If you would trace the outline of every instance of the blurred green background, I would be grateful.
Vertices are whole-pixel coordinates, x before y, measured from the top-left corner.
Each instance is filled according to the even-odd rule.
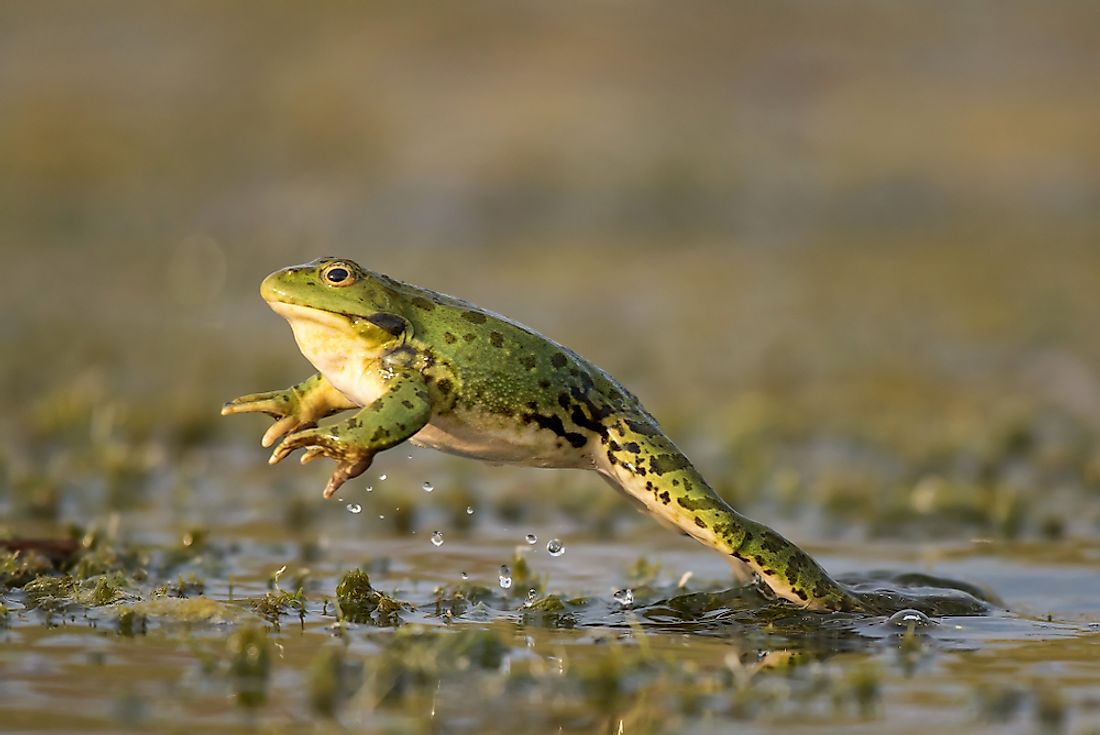
[[[256,426],[217,419],[218,405],[236,394],[288,384],[308,372],[286,329],[255,293],[262,275],[288,264],[331,253],[508,314],[576,348],[631,386],[727,494],[836,508],[844,521],[865,521],[883,503],[927,510],[963,497],[979,528],[1096,533],[1100,465],[1094,439],[1100,420],[1100,94],[1100,5],[1070,2],[809,3],[791,0],[771,3],[359,3],[79,2],[5,3],[0,9],[0,242],[4,259],[1,326],[6,482],[17,482],[52,461],[27,446],[69,422],[83,426],[104,406],[129,435],[176,441],[252,442]],[[1021,511],[1015,499],[1042,495],[1042,513]],[[999,502],[998,521],[981,517]]]

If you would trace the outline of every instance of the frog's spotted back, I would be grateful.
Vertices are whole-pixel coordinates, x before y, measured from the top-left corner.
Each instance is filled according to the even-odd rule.
[[[608,374],[570,350],[527,327],[458,298],[410,285],[367,270],[348,259],[327,257],[272,273],[261,285],[261,294],[291,325],[301,351],[319,372],[290,389],[244,396],[225,405],[223,414],[264,412],[277,420],[263,437],[265,447],[282,437],[270,460],[274,464],[299,447],[305,450],[304,462],[323,455],[338,461],[324,494],[330,497],[342,483],[366,471],[376,453],[406,441],[478,459],[543,467],[593,469],[655,517],[752,570],[778,596],[805,607],[824,610],[861,610],[861,602],[841,587],[806,553],[771,529],[740,515],[716,494],[633,395]],[[352,418],[332,426],[316,427],[317,420],[346,409],[359,409]]]

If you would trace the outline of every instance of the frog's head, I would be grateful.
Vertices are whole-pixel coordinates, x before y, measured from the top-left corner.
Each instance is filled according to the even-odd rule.
[[[364,269],[349,259],[324,257],[301,265],[291,266],[272,273],[261,283],[260,294],[275,312],[288,319],[300,347],[306,355],[352,349],[356,353],[375,354],[408,332],[409,324],[400,314],[400,309],[392,292],[378,275]]]

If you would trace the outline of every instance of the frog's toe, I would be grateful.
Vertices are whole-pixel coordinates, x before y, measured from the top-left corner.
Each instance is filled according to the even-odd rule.
[[[373,453],[365,456],[347,461],[341,461],[331,476],[323,492],[324,499],[331,498],[345,482],[360,475],[370,467],[373,459]]]
[[[304,452],[300,459],[300,463],[303,465],[307,464],[317,458],[325,455],[324,448],[317,446],[311,446]]]
[[[254,411],[253,403],[246,400],[249,396],[244,396],[225,402],[220,410],[221,416],[225,416]]]
[[[269,464],[276,464],[297,449],[308,446],[314,448],[323,453],[325,448],[318,443],[319,438],[314,430],[308,430],[290,434],[286,436],[280,444],[276,446],[268,460]]]
[[[221,415],[224,416],[247,413],[254,413],[261,412],[274,417],[281,415],[268,408],[265,404],[250,402],[243,402],[240,398],[235,401],[228,402],[221,408]]]
[[[266,447],[272,446],[279,438],[296,431],[313,428],[317,425],[312,422],[303,422],[298,418],[294,416],[285,416],[275,421],[267,430],[264,434],[261,440],[261,446]]]

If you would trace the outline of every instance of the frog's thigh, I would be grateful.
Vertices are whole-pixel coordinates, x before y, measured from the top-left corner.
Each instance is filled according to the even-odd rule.
[[[754,573],[748,565],[742,561],[732,556],[724,556],[729,564],[734,577],[742,584],[748,584],[754,580]]]

